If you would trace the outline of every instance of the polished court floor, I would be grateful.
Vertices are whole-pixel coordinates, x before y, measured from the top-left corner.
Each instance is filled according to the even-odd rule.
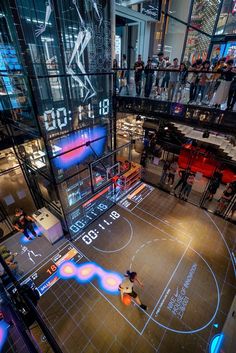
[[[123,352],[147,353],[151,352],[170,353],[186,352],[197,353],[208,352],[211,338],[221,331],[235,294],[235,226],[198,208],[177,199],[159,190],[144,185],[122,200],[91,225],[72,243],[68,241],[60,243],[58,249],[52,248],[52,252],[44,260],[32,267],[32,271],[25,277],[34,282],[42,294],[39,304],[39,308],[45,321],[65,353],[90,352],[114,353]],[[63,280],[58,278],[56,273],[52,274],[54,266],[61,259],[70,259],[79,265],[86,263],[94,263],[105,271],[113,271],[122,275],[129,269],[136,271],[143,282],[144,288],[135,287],[141,299],[148,307],[147,313],[143,311],[133,303],[129,306],[125,306],[118,295],[113,295],[104,290],[97,279],[83,285],[74,279]]]

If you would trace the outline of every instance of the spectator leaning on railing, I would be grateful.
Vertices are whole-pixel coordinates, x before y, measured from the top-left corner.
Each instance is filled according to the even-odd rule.
[[[138,59],[135,63],[134,65],[135,75],[136,94],[138,96],[140,96],[141,92],[142,78],[142,73],[144,69],[144,62],[142,60],[141,55],[138,55]]]
[[[235,67],[234,69],[233,66],[233,60],[228,60],[226,64],[226,68],[224,68],[220,69],[221,75],[219,81],[220,79],[220,84],[216,91],[214,97],[213,95],[212,103],[216,108],[220,108],[221,104],[223,104],[227,101],[229,92],[230,90],[231,83],[236,73]]]
[[[178,58],[175,58],[173,61],[173,65],[169,66],[169,69],[173,70],[171,71],[170,72],[170,79],[168,89],[168,100],[171,101],[173,100],[175,89],[178,79],[179,74],[178,69],[179,69],[178,62]]]
[[[182,93],[184,90],[186,85],[187,79],[188,74],[186,66],[183,62],[182,64],[181,62],[179,70],[178,81],[176,85],[174,97],[174,100],[180,102],[182,98]],[[179,98],[178,96],[179,93]]]

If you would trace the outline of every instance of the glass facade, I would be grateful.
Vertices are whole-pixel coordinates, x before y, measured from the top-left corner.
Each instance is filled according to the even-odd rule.
[[[62,1],[36,1],[33,7],[30,0],[17,1],[10,1],[10,8],[7,0],[1,3],[0,27],[4,35],[0,44],[1,68],[1,108],[4,112],[4,119],[8,119],[10,132],[14,142],[17,155],[21,162],[30,187],[35,193],[38,207],[46,206],[53,209],[57,216],[78,223],[81,216],[86,217],[86,211],[74,212],[75,208],[80,209],[80,205],[94,193],[92,178],[89,165],[110,151],[113,138],[112,131],[112,105],[111,42],[110,2],[98,1],[76,2],[72,4]],[[102,178],[102,171],[97,170],[96,178]],[[64,225],[66,229],[71,230],[71,225]],[[93,218],[88,217],[86,224]],[[73,210],[73,217],[69,215]],[[21,57],[18,53],[24,53]]]
[[[219,19],[217,26],[217,29],[216,34],[236,34],[236,1],[234,0],[224,0]]]
[[[156,32],[154,36],[154,43],[153,47],[156,51],[153,52],[154,57],[158,51],[164,51],[164,55],[169,56],[171,60],[176,57],[191,64],[199,58],[205,60],[211,56],[212,47],[211,44],[215,35],[222,34],[231,34],[235,33],[235,26],[236,2],[233,0],[195,0],[187,1],[183,0],[179,1],[169,0],[171,1],[163,1],[162,8],[162,30],[156,28]],[[235,45],[231,44],[231,52]],[[220,48],[221,56],[224,50]],[[233,56],[232,52],[230,55]]]
[[[205,35],[198,31],[194,30],[191,28],[189,28],[187,34],[186,48],[185,51],[184,56],[184,60],[190,63],[190,64],[194,63],[197,59],[201,59],[204,61],[207,59],[209,46],[210,44],[211,38]]]
[[[190,23],[193,27],[206,33],[211,35],[213,32],[213,30],[216,18],[217,13],[221,0],[194,0]]]
[[[172,18],[168,18],[167,23],[167,28],[165,36],[165,42],[164,49],[165,55],[169,56],[172,59],[176,58],[174,57],[180,58],[182,54],[182,50],[184,45],[185,38],[186,26],[183,24]]]

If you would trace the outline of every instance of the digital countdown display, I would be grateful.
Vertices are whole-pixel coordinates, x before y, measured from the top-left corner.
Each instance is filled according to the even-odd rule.
[[[107,215],[107,217],[101,220],[101,221],[98,225],[98,227],[90,230],[82,236],[82,239],[86,245],[90,245],[93,241],[94,240],[99,237],[99,234],[101,234],[101,231],[105,230],[111,226],[114,222],[120,218],[120,214],[116,211],[111,211],[109,215]]]
[[[80,105],[74,108],[73,112],[65,107],[54,108],[54,107],[48,110],[44,111],[43,115],[43,119],[40,120],[47,135],[52,134],[54,137],[62,131],[66,130],[70,130],[75,127],[79,126],[81,122],[88,121],[92,121],[97,118],[103,118],[109,115],[111,110],[110,99],[106,98],[102,100],[97,104],[88,103],[88,105]]]
[[[103,195],[109,192],[109,187],[107,187],[92,198],[87,201],[75,211],[70,214],[68,220],[70,232],[73,238],[74,237],[81,233],[87,226],[104,213],[115,204]]]

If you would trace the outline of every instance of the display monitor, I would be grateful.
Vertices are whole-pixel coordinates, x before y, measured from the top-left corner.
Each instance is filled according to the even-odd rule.
[[[69,134],[55,141],[52,149],[57,156],[52,160],[54,166],[58,169],[65,170],[69,168],[84,162],[90,157],[94,156],[94,159],[101,157],[104,151],[106,142],[107,134],[107,129],[103,126],[96,126],[94,127],[86,128]]]

